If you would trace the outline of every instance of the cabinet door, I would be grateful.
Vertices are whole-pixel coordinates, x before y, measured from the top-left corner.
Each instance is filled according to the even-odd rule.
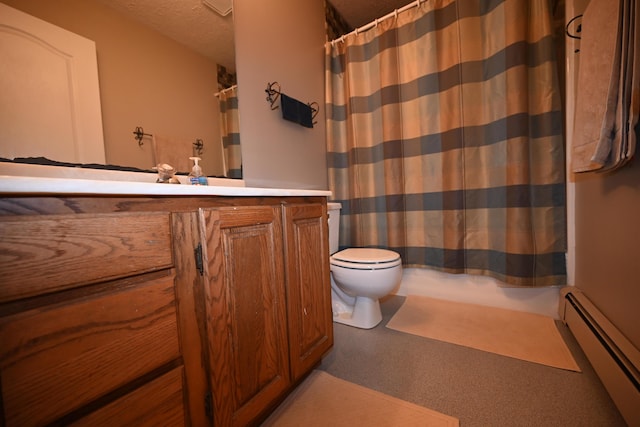
[[[289,337],[291,372],[294,381],[309,371],[333,345],[333,333],[329,269],[328,228],[325,204],[298,204],[284,206],[286,236],[287,306],[289,318]]]
[[[207,328],[215,425],[244,426],[252,423],[258,416],[287,390],[290,384],[288,356],[281,215],[280,207],[263,206],[211,209],[200,209],[203,247]]]
[[[96,47],[93,41],[0,3],[0,57],[3,63],[0,84],[0,157],[11,158],[18,157],[41,156],[60,161],[78,163],[105,163],[105,155]]]

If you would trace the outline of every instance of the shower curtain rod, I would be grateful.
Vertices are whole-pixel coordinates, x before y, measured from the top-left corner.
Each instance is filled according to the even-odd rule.
[[[428,0],[416,0],[408,4],[387,14],[380,18],[378,18],[371,22],[355,29],[355,30],[349,33],[329,42],[333,45],[339,41],[344,42],[344,38],[352,34],[358,35],[360,33],[368,30],[377,26],[381,22],[389,18],[393,17],[397,18],[398,14],[410,9],[414,7],[418,7],[422,3]]]
[[[224,89],[219,91],[219,92],[214,93],[214,96],[218,97],[222,94],[229,91],[234,90],[232,89],[237,88],[237,84]]]

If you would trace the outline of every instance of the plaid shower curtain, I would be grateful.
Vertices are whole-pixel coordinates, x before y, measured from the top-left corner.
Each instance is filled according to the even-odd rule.
[[[548,0],[429,0],[358,34],[352,34],[327,44],[326,93],[329,184],[336,201],[342,202],[340,246],[383,247],[398,251],[407,267],[426,267],[449,273],[484,274],[513,286],[544,286],[566,284],[565,169],[561,105]]]
[[[231,178],[242,178],[242,169],[240,145],[240,139],[238,113],[238,109],[237,86],[233,86],[219,93],[220,117],[220,125],[222,137],[226,177]]]

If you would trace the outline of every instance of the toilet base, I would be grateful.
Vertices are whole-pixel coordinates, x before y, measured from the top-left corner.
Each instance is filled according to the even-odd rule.
[[[334,300],[333,303],[333,321],[339,323],[363,329],[370,329],[376,326],[381,322],[382,318],[380,307],[379,300],[366,297],[359,296],[355,298],[355,302],[353,306]]]

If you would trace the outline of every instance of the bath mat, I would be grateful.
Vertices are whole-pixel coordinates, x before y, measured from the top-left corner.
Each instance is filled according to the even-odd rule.
[[[455,418],[337,378],[323,371],[315,370],[270,416],[262,425],[282,427],[291,426],[319,427],[334,426],[374,426],[378,427],[393,426],[410,426],[459,427],[459,421]]]
[[[469,347],[480,350],[563,369],[580,372],[580,369],[551,317],[535,314],[471,304],[447,301],[426,297],[409,295],[402,306],[387,324],[388,328],[428,338]]]

